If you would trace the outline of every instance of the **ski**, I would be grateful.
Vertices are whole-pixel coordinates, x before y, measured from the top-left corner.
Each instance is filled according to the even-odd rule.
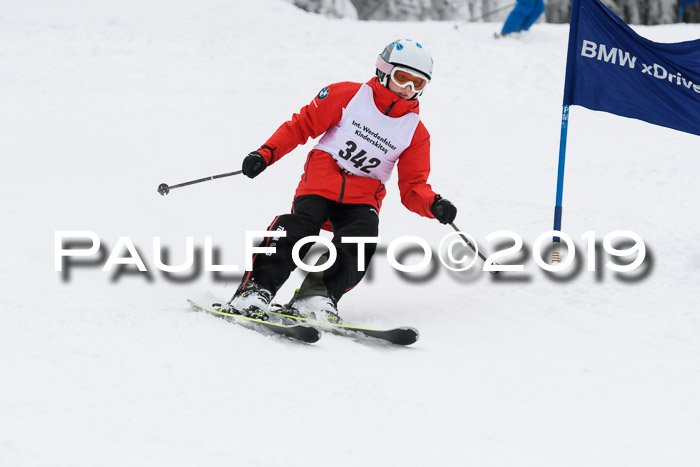
[[[362,336],[375,338],[397,345],[410,345],[416,342],[419,337],[419,333],[417,329],[407,326],[386,330],[381,330],[366,328],[343,324],[337,324],[300,317],[285,313],[285,309],[282,307],[268,312],[269,316],[274,316],[286,322],[300,322],[312,323],[319,326],[325,331],[338,335],[349,337]]]
[[[187,302],[197,311],[205,311],[213,315],[244,326],[262,333],[266,335],[280,335],[295,340],[301,341],[307,343],[316,343],[321,337],[321,333],[320,329],[312,324],[304,323],[288,325],[251,318],[242,315],[229,313],[210,307],[201,305],[187,298]]]

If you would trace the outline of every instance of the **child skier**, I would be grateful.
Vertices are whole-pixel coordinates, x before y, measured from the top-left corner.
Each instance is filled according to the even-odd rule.
[[[360,282],[376,248],[374,243],[357,244],[340,242],[342,237],[376,237],[378,233],[378,213],[386,193],[385,186],[396,164],[402,203],[410,210],[422,216],[436,219],[444,224],[453,222],[457,211],[454,205],[433,191],[427,181],[430,169],[429,133],[420,121],[418,98],[432,78],[433,60],[428,50],[410,39],[400,39],[387,45],[376,60],[376,77],[365,83],[341,82],[323,88],[313,100],[279,128],[260,148],[245,157],[242,168],[244,175],[253,178],[298,146],[323,134],[319,142],[308,154],[291,212],[275,218],[267,231],[285,231],[287,236],[274,237],[276,253],[270,255],[258,254],[254,256],[252,270],[245,274],[239,287],[225,309],[251,317],[266,319],[271,299],[295,268],[291,253],[295,243],[304,237],[318,235],[321,228],[332,228],[337,257],[335,263],[322,273],[310,273],[289,304],[287,313],[339,323],[337,304],[341,297]],[[363,247],[365,269],[358,270],[358,256]],[[307,244],[300,251],[300,257],[304,257],[311,245]],[[261,246],[271,246],[268,237]]]

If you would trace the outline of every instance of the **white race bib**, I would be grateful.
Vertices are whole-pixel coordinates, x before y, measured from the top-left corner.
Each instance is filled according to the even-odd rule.
[[[377,108],[373,98],[373,91],[368,85],[363,84],[344,110],[340,122],[328,130],[314,148],[329,153],[340,167],[350,174],[378,179],[385,183],[389,180],[394,167],[400,155],[410,144],[420,119],[418,114],[411,112],[401,117],[396,118],[385,115]]]

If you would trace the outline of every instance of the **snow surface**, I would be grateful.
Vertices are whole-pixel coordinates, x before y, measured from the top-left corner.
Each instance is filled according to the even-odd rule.
[[[574,106],[571,111],[564,199],[564,228],[576,241],[582,268],[560,281],[542,272],[530,254],[535,239],[552,225],[568,26],[540,24],[519,40],[492,40],[501,24],[391,23],[332,20],[302,12],[282,1],[36,1],[5,1],[0,23],[0,152],[2,156],[2,309],[0,313],[0,466],[244,465],[251,466],[399,465],[556,466],[697,466],[700,462],[700,321],[696,303],[700,268],[699,171],[698,137]],[[370,79],[376,54],[395,37],[419,38],[433,51],[436,76],[422,99],[422,118],[432,135],[432,186],[459,207],[456,223],[489,252],[496,248],[484,236],[506,228],[523,236],[527,252],[508,259],[526,266],[496,282],[488,273],[450,273],[441,265],[429,280],[403,280],[378,253],[370,277],[340,303],[346,321],[371,327],[416,326],[422,333],[417,345],[397,348],[326,335],[317,345],[301,345],[257,333],[202,314],[187,312],[186,297],[206,302],[230,297],[238,281],[202,273],[187,281],[173,282],[154,267],[152,237],[161,236],[174,264],[184,261],[187,235],[200,247],[210,235],[226,264],[244,265],[245,230],[263,230],[277,214],[288,211],[309,145],[296,150],[255,180],[234,177],[174,190],[164,199],[155,187],[239,169],[242,158],[328,83]],[[151,273],[119,275],[100,271],[104,261],[71,270],[69,281],[54,270],[54,232],[86,229],[99,235],[108,255],[122,235],[132,239]],[[634,230],[650,250],[642,274],[617,275],[602,266],[609,258],[602,253],[596,272],[587,272],[584,232],[594,230],[598,240],[616,229]],[[382,246],[401,235],[420,235],[435,248],[451,229],[402,208],[394,176],[382,213]],[[652,40],[672,42],[700,38],[698,24],[634,28]],[[286,301],[303,276],[296,272],[279,294]]]

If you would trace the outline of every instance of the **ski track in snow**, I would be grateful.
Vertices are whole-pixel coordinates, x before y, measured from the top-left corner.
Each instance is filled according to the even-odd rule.
[[[376,54],[395,37],[414,37],[428,45],[435,58],[435,78],[421,99],[422,117],[432,136],[432,186],[459,207],[456,224],[491,252],[485,235],[504,228],[521,234],[528,249],[552,224],[568,26],[539,24],[519,40],[492,40],[501,24],[393,23],[329,20],[278,1],[74,2],[15,2],[0,20],[0,58],[4,64],[0,87],[3,218],[3,306],[0,315],[0,466],[267,465],[692,466],[699,464],[700,404],[699,325],[696,301],[700,264],[697,174],[699,170],[698,137],[578,107],[571,108],[562,226],[576,241],[582,269],[566,281],[553,280],[524,255],[525,271],[496,282],[487,274],[451,274],[441,266],[432,279],[414,284],[400,278],[378,253],[370,277],[340,303],[346,321],[370,327],[416,326],[422,338],[408,349],[355,341],[327,334],[316,345],[303,345],[256,333],[189,310],[185,298],[208,302],[230,298],[236,278],[218,282],[209,273],[182,284],[168,281],[154,268],[152,238],[160,235],[174,265],[184,261],[184,237],[213,237],[225,263],[243,265],[244,230],[261,230],[289,207],[309,144],[294,151],[255,180],[234,177],[172,191],[166,199],[156,194],[156,187],[238,169],[242,158],[326,85],[338,81],[365,81],[371,77]],[[124,235],[135,242],[152,274],[116,277],[95,266],[72,270],[69,282],[52,270],[56,230],[94,230],[109,249]],[[626,282],[605,268],[601,274],[586,272],[583,233],[594,229],[598,239],[619,228],[637,232],[648,244],[650,270],[643,280]],[[435,247],[452,230],[402,208],[394,174],[382,212],[383,245],[402,235],[418,235]],[[700,37],[698,24],[634,28],[652,40],[674,42]],[[277,297],[285,302],[303,276],[296,271]]]

